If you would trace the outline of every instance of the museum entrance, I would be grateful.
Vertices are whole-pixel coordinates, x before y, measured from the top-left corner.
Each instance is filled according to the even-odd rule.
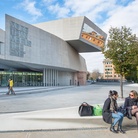
[[[12,78],[14,82],[14,86],[16,87],[17,85],[17,87],[28,86],[43,86],[43,73],[41,72],[18,72],[16,71],[12,72],[14,71],[10,72],[4,71],[0,71],[0,86],[7,86],[8,82],[8,79],[11,78]]]

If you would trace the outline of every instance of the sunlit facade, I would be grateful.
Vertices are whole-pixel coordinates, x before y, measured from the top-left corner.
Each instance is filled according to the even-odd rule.
[[[106,34],[98,27],[87,18],[85,17],[79,17],[69,18],[48,22],[32,25],[11,16],[7,15],[5,17],[5,31],[0,28],[0,86],[7,86],[7,82],[10,77],[14,80],[14,86],[58,86],[81,85],[85,85],[86,81],[86,77],[87,71],[85,59],[78,53],[89,52],[96,52],[101,51],[101,47],[103,47],[106,38]],[[86,28],[88,24],[90,31],[94,31],[98,36],[99,41],[100,39],[100,45],[97,43],[92,43],[82,37],[82,34],[86,25]]]

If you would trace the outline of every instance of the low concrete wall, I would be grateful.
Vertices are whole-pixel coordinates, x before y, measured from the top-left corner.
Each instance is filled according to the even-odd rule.
[[[107,128],[111,125],[105,123],[102,118],[102,116],[94,116],[80,117],[78,113],[78,107],[68,107],[70,108],[65,108],[46,110],[34,111],[30,112],[18,113],[4,114],[0,115],[0,120],[1,124],[0,127],[0,131],[15,131],[34,130],[38,130],[57,129],[67,129],[86,128]],[[134,117],[132,120],[130,120],[125,117],[123,122],[123,126],[132,126],[136,125],[136,122]]]

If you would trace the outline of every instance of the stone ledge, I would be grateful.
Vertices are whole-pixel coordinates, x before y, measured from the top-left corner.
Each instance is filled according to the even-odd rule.
[[[0,115],[0,120],[1,124],[0,127],[0,131],[16,131],[35,130],[58,129],[64,129],[83,128],[107,128],[111,125],[105,123],[102,118],[102,116],[94,116],[80,117],[78,113],[78,107],[71,107],[67,108],[61,108],[57,109],[45,110],[36,111],[19,113],[4,114]],[[123,126],[132,126],[136,125],[136,122],[134,117],[132,120],[130,120],[125,117],[123,122]]]

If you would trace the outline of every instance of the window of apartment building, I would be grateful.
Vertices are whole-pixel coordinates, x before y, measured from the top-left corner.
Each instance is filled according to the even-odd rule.
[[[105,74],[112,74],[112,72],[105,72]]]
[[[106,68],[105,71],[112,71],[112,68]]]
[[[112,75],[105,75],[105,77],[112,77]]]

